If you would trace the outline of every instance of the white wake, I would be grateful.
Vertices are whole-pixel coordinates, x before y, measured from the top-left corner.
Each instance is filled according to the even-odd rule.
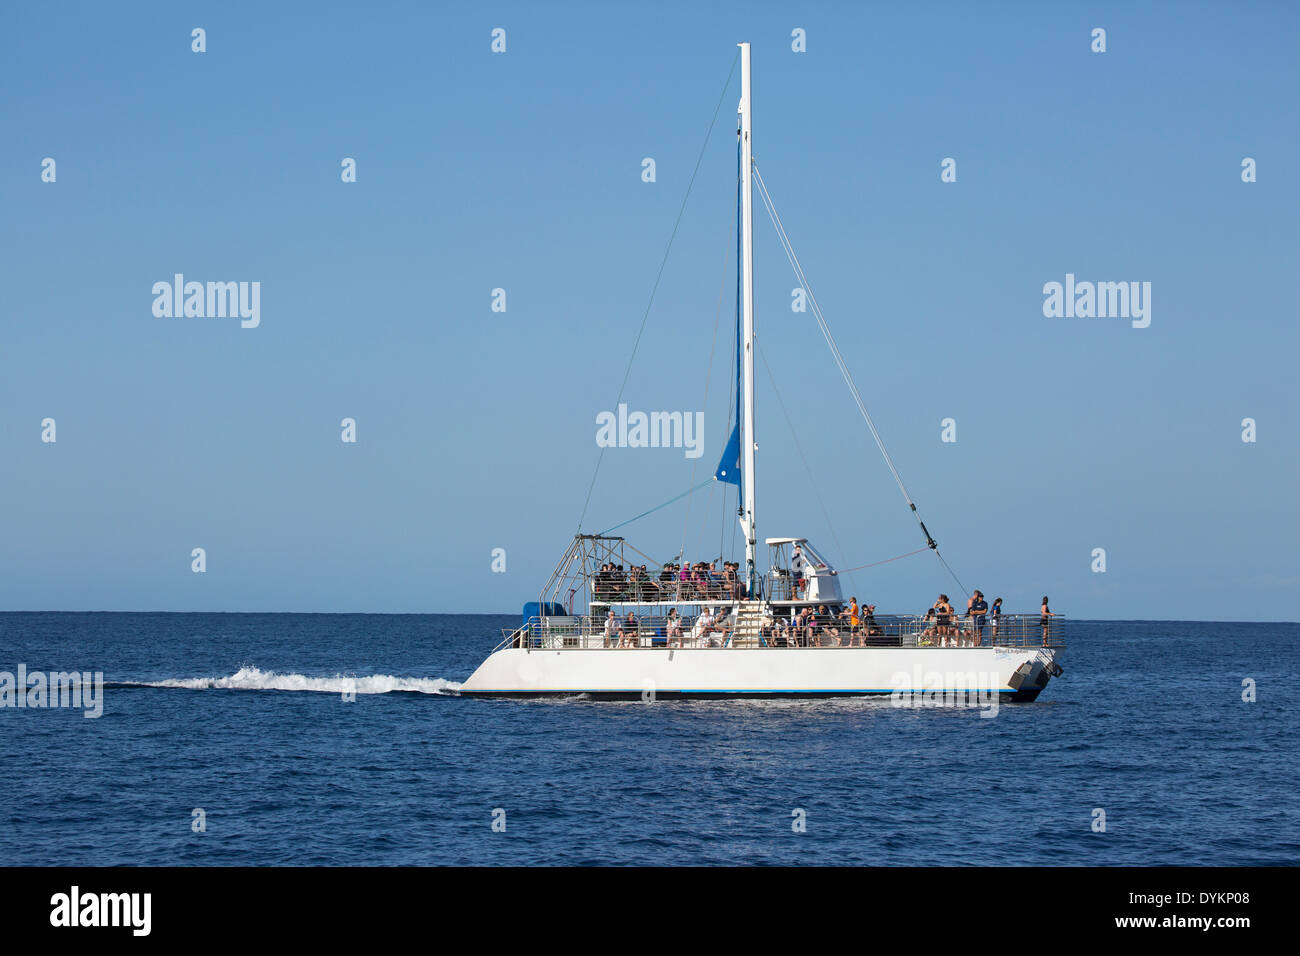
[[[438,678],[413,678],[388,675],[315,677],[294,673],[282,674],[245,666],[229,677],[182,678],[143,682],[130,682],[130,686],[142,686],[201,690],[212,689],[300,691],[341,694],[349,692],[359,694],[378,694],[405,692],[439,695],[455,694],[460,689],[461,683]]]

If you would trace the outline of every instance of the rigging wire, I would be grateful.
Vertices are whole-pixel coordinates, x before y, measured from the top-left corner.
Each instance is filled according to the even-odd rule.
[[[957,584],[960,592],[969,596],[972,592],[968,591],[959,579],[946,560],[936,549],[935,552],[937,556]]]
[[[887,559],[837,571],[837,574],[873,567],[885,564],[931,550],[927,546]]]
[[[715,479],[711,478],[703,482],[646,511],[611,527],[601,532],[599,536],[604,536],[615,530],[649,515],[689,495],[711,483]]]
[[[721,501],[719,546],[720,557],[723,553],[735,554],[735,539],[739,521],[730,522],[732,528],[731,547],[724,550],[728,517],[729,483],[718,482],[723,485]],[[735,418],[740,414],[737,401],[738,396],[735,391],[729,391],[727,424],[724,433],[730,436]],[[737,276],[737,326],[733,329],[732,352],[739,356],[739,281],[740,270],[738,261]],[[736,505],[740,505],[739,497],[741,492],[741,486],[737,485],[738,500]],[[740,187],[740,177],[738,173],[737,182],[738,192]],[[739,216],[733,216],[733,225],[736,220]]]
[[[724,252],[724,260],[717,304],[715,310],[715,325],[712,339],[704,392],[703,408],[707,414],[709,393],[711,384],[712,371],[716,348],[717,335],[720,325],[722,300],[725,292],[727,268],[730,261],[730,238],[731,228],[729,228],[727,241]],[[691,509],[691,501],[688,501],[683,527],[682,546],[679,558],[685,553]],[[692,468],[692,482],[694,482],[701,458],[697,458]],[[728,415],[728,428],[726,434],[730,435],[730,409]],[[732,228],[736,223],[736,216],[733,212]],[[725,506],[726,494],[724,489],[723,501]],[[711,503],[712,491],[710,491],[709,502]],[[704,507],[707,515],[708,504]],[[739,183],[740,177],[738,172],[737,183]]]
[[[733,60],[690,178],[651,291],[616,400],[615,407],[621,402],[642,337],[644,333],[652,306],[690,195],[733,75],[739,56],[739,51]],[[578,523],[578,533],[580,534],[604,456],[606,448],[602,445]]]
[[[832,536],[837,546],[841,559],[847,554],[840,541],[816,482],[813,471],[803,450],[787,408],[780,393],[776,378],[766,358],[764,351],[756,338],[755,346],[772,383],[772,389],[789,427],[797,450],[808,474],[811,486],[820,506]],[[856,589],[856,584],[850,576],[850,586]]]
[[[755,161],[753,171],[765,209],[776,230],[783,249],[801,286],[805,291],[814,316],[835,362],[906,502],[917,519],[929,549],[934,551],[963,593],[967,593],[954,572],[938,551],[937,544],[926,528],[880,435],[867,409],[845,360],[835,341],[779,216]]]

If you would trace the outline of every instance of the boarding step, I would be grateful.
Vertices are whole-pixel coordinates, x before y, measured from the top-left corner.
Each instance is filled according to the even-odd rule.
[[[762,628],[765,612],[762,602],[755,601],[751,602],[747,601],[738,605],[734,632],[732,636],[731,645],[737,647],[757,647],[762,645]]]

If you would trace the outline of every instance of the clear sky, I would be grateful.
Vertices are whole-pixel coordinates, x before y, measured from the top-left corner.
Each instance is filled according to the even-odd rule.
[[[1296,297],[1300,240],[1300,8],[1291,3],[993,4],[655,4],[8,4],[0,17],[0,263],[0,609],[21,610],[512,611],[536,593],[577,527],[598,455],[595,416],[614,406],[651,287],[740,39],[754,43],[755,156],[832,328],[922,515],[963,583],[1032,611],[1045,593],[1059,612],[1082,618],[1297,620],[1300,528]],[[758,364],[759,536],[806,535],[843,567],[884,560],[924,544],[808,313],[791,311],[793,277],[765,217],[756,222],[756,319],[759,341],[808,461],[806,467],[761,359]],[[623,397],[631,410],[705,412],[703,457],[674,448],[608,450],[582,529],[598,532],[685,491],[711,473],[726,437],[732,356],[736,71],[713,130]],[[620,531],[651,557],[738,558],[730,503],[711,487]],[[260,282],[260,325],[229,318],[155,317],[153,286],[181,272],[189,280]],[[1151,283],[1151,322],[1044,316],[1045,283],[1080,280]],[[956,586],[930,554],[854,573],[849,590],[889,611],[917,611]],[[492,572],[492,549],[506,549],[506,573]],[[206,30],[206,53],[191,51],[193,28]],[[957,182],[941,182],[943,159],[955,159]],[[342,419],[355,419],[357,442],[342,442]],[[356,160],[356,183],[342,182],[343,158]],[[1257,182],[1242,182],[1243,158],[1255,159]],[[491,51],[493,28],[505,29],[506,52]]]

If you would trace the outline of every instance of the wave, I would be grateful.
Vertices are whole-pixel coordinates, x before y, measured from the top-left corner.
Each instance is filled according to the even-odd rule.
[[[461,683],[438,678],[413,678],[388,675],[313,677],[295,673],[282,674],[245,666],[229,677],[183,678],[135,682],[114,682],[112,686],[127,687],[151,687],[202,690],[212,689],[302,691],[340,694],[350,692],[359,694],[414,693],[433,695],[455,695],[461,687]]]

